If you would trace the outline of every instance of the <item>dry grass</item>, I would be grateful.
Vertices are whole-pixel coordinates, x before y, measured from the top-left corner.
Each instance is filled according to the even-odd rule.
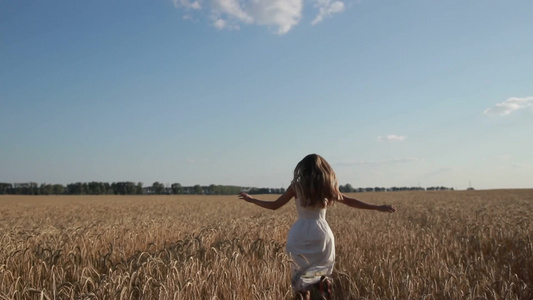
[[[0,299],[291,299],[290,278],[290,262],[285,253],[284,244],[288,230],[296,218],[294,204],[289,204],[274,213],[238,200],[233,196],[1,196],[0,201]],[[373,203],[391,203],[398,206],[399,212],[393,215],[352,209],[339,204],[328,211],[328,220],[336,236],[337,258],[334,280],[335,299],[533,299],[533,190],[503,190],[499,191],[414,192],[354,194],[360,199]]]

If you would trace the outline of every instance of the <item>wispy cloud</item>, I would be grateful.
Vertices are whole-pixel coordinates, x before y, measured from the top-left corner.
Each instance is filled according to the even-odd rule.
[[[403,141],[407,139],[407,136],[398,135],[392,134],[388,134],[390,135],[383,136],[379,136],[378,135],[377,140],[381,142],[388,141],[394,142],[397,141]]]
[[[252,23],[254,18],[242,8],[238,0],[214,0],[212,5],[212,9],[215,14],[221,16],[216,18],[217,22],[219,20],[227,21],[222,19],[224,15],[230,19],[238,21],[245,23]]]
[[[317,0],[315,6],[315,7],[319,9],[319,13],[318,14],[312,22],[311,24],[315,25],[316,24],[322,22],[325,17],[328,17],[335,13],[339,13],[343,11],[345,8],[344,2],[340,1],[322,0]]]
[[[253,24],[272,28],[275,33],[282,35],[287,33],[303,19],[304,3],[309,3],[308,1],[298,0],[212,0],[208,1],[198,0],[173,0],[175,7],[181,10],[184,10],[187,15],[193,13],[207,16],[211,21],[213,26],[218,29],[239,29],[241,25],[249,25]],[[313,20],[311,24],[315,25],[323,21],[325,18],[344,11],[345,5],[343,1],[337,0],[314,0],[314,8],[318,10],[317,16]]]
[[[383,160],[379,160],[357,161],[346,161],[337,163],[336,165],[346,166],[363,165],[382,165],[399,164],[403,163],[420,162],[425,160],[423,158],[411,157],[406,157],[404,158],[396,158]]]
[[[199,0],[194,1],[186,0],[173,0],[174,4],[175,7],[180,8],[191,9],[195,9],[197,10],[202,8],[201,4]]]
[[[511,159],[511,156],[507,154],[502,154],[504,155],[497,155],[492,157],[493,160],[503,161]]]
[[[497,103],[493,106],[488,108],[484,111],[484,114],[491,115],[507,116],[508,115],[515,111],[527,108],[528,107],[533,107],[533,96],[526,97],[512,97],[501,103]]]
[[[437,169],[424,174],[421,178],[426,179],[431,179],[440,177],[451,174],[460,170],[457,167],[453,166],[449,167],[446,167]]]

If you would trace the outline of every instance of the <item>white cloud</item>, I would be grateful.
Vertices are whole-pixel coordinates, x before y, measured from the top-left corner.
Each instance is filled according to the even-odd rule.
[[[239,21],[246,23],[252,23],[253,19],[241,6],[238,0],[213,0],[213,9],[215,14],[219,14],[228,16],[229,18],[233,18]]]
[[[194,11],[195,13],[207,15],[212,21],[213,26],[218,29],[239,29],[239,25],[244,24],[249,25],[253,24],[257,25],[270,27],[278,34],[282,35],[287,33],[303,19],[304,3],[310,3],[303,0],[212,0],[208,1],[198,0],[173,0],[175,7],[184,10],[189,14]],[[344,10],[345,6],[344,2],[337,0],[314,0],[314,6],[318,11],[317,17],[312,22],[313,25],[319,23],[333,14],[338,13]]]
[[[392,134],[390,134],[386,136],[378,136],[377,139],[379,141],[403,141],[408,137],[404,136]]]
[[[484,112],[484,114],[493,115],[506,116],[517,110],[523,109],[529,107],[533,107],[533,95],[528,97],[512,97],[503,102],[495,104],[494,106],[487,108]]]
[[[226,20],[218,18],[214,20],[213,25],[216,28],[220,30],[239,30],[240,28],[238,24],[233,22],[231,23]]]
[[[319,10],[318,14],[312,22],[313,26],[314,25],[321,22],[326,17],[328,17],[335,13],[339,13],[343,11],[345,7],[344,2],[340,1],[322,0],[317,0],[316,4],[315,5]]]
[[[187,9],[191,9],[200,10],[202,7],[200,1],[197,0],[197,1],[183,0],[173,0],[175,7],[179,8],[182,7],[186,8]]]
[[[252,0],[250,10],[256,21],[256,23],[261,25],[276,26],[278,34],[286,34],[294,26],[300,23],[303,6],[303,0]]]
[[[186,14],[187,15],[183,15],[182,19],[185,20],[193,22],[197,21],[192,15]]]
[[[221,19],[218,19],[213,23],[215,28],[219,29],[223,29],[227,26],[227,22],[226,21]]]

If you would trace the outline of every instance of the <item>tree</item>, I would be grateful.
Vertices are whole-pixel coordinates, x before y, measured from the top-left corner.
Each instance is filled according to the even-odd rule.
[[[343,193],[350,193],[355,191],[355,189],[351,186],[352,185],[348,183],[344,185],[345,186],[341,185],[339,187],[339,191]]]
[[[354,192],[354,188],[350,185],[352,184],[346,183],[344,187],[347,193],[349,193]]]
[[[67,185],[67,194],[75,195],[79,195],[86,194],[86,192],[87,184],[85,183],[78,182],[76,183],[72,183]]]
[[[214,184],[210,184],[212,185],[209,185],[208,189],[208,193],[211,194],[219,194],[219,190],[217,186]]]
[[[195,185],[193,188],[193,193],[196,194],[203,194],[203,190],[201,186],[199,185]]]
[[[112,189],[114,194],[123,195],[133,195],[138,193],[138,186],[133,182],[119,182],[115,183],[112,183],[111,186]]]
[[[40,185],[39,192],[42,195],[49,195],[53,194],[53,186],[51,184],[47,184],[43,183]]]
[[[173,183],[171,186],[172,193],[175,194],[182,194],[183,190],[182,187],[180,183]]]
[[[136,191],[135,194],[140,195],[144,194],[143,193],[143,184],[142,182],[138,182],[136,187]]]
[[[63,185],[59,184],[54,184],[53,187],[53,194],[57,195],[64,194],[65,187]]]
[[[87,186],[88,186],[88,190],[87,193],[89,194],[96,195],[100,195],[105,193],[105,188],[103,183],[101,182],[96,182],[92,181],[94,182],[89,182]]]
[[[0,194],[6,194],[10,193],[13,188],[13,185],[10,183],[0,183]]]
[[[132,195],[137,194],[137,185],[133,182],[125,182],[125,185],[126,195]]]
[[[157,182],[154,182],[152,186],[154,193],[159,195],[162,194],[163,194],[164,190],[165,189],[164,184],[160,183],[156,181]]]

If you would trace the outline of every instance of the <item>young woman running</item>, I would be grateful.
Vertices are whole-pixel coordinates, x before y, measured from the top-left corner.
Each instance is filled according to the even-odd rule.
[[[239,193],[239,198],[264,208],[275,210],[281,207],[295,197],[298,219],[292,226],[288,234],[286,249],[294,263],[292,267],[292,287],[299,299],[310,299],[311,291],[320,293],[322,297],[331,298],[331,281],[326,277],[332,274],[335,256],[334,236],[326,220],[326,208],[338,202],[354,208],[375,210],[392,213],[396,211],[396,207],[389,205],[372,205],[342,194],[339,190],[335,173],[326,160],[317,154],[310,154],[301,160],[294,169],[294,177],[291,184],[283,195],[274,201],[265,201],[257,199],[244,192]]]

